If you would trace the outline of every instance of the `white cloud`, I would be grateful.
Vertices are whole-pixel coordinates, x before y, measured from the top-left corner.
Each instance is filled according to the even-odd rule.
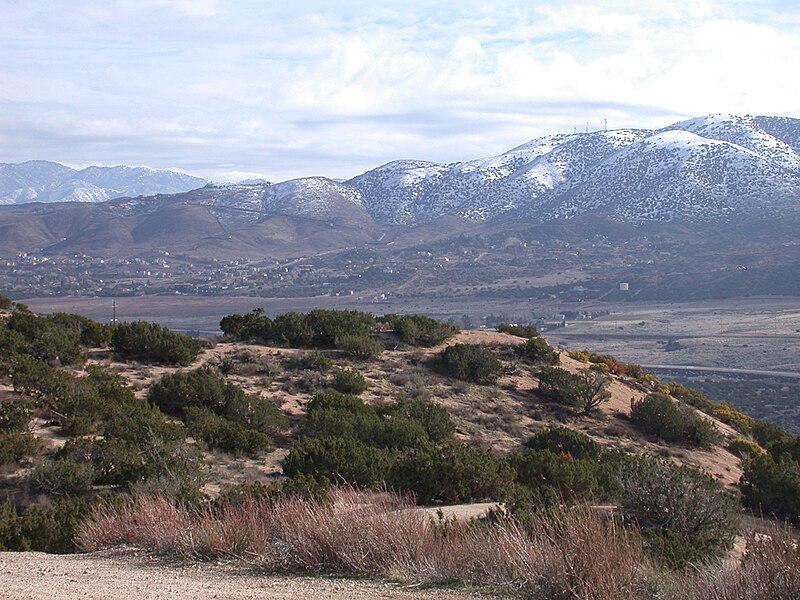
[[[564,2],[402,2],[266,3],[255,0],[133,0],[72,2],[54,0],[46,11],[31,3],[10,4],[0,25],[0,161],[40,158],[78,162],[139,162],[153,166],[176,165],[205,174],[244,172],[275,179],[310,174],[348,176],[396,157],[413,157],[449,161],[500,152],[539,134],[571,130],[589,120],[597,128],[607,116],[611,126],[662,126],[675,119],[711,112],[800,115],[800,84],[791,74],[800,60],[800,10],[791,3],[736,0]]]

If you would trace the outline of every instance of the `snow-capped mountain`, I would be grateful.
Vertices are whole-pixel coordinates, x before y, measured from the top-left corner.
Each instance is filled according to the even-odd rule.
[[[800,194],[800,119],[714,115],[681,122],[659,130],[619,130],[547,136],[533,140],[496,157],[446,165],[413,161],[396,161],[375,169],[346,182],[360,191],[364,205],[378,222],[411,225],[445,215],[457,215],[472,221],[486,221],[506,213],[533,220],[568,217],[599,210],[618,219],[636,221],[709,220],[764,210],[798,209]]]
[[[184,192],[206,185],[206,180],[173,171],[124,166],[104,167],[92,166],[79,171],[60,164],[46,161],[29,161],[16,164],[0,162],[0,204],[17,204],[31,202],[57,202],[61,201],[100,202],[114,198],[161,194],[171,194]]]
[[[222,226],[260,222],[271,217],[315,219],[321,222],[387,226],[417,226],[448,216],[477,223],[491,221],[504,215],[518,221],[540,222],[597,212],[610,219],[629,222],[670,221],[711,222],[736,216],[797,214],[800,204],[800,118],[709,115],[676,123],[659,130],[628,129],[542,136],[495,157],[446,164],[414,160],[393,161],[346,181],[313,176],[277,183],[255,180],[232,185],[210,184],[175,172],[123,167],[90,167],[81,171],[42,161],[0,166],[0,203],[66,200],[95,202],[115,197],[173,193],[198,188],[175,196],[175,201],[204,206]],[[124,214],[143,209],[149,198],[137,201],[118,203],[114,209]]]
[[[773,214],[800,208],[800,171],[786,167],[791,157],[781,150],[772,156],[764,152],[758,153],[741,145],[700,136],[685,130],[665,130],[628,146],[594,165],[585,177],[555,189],[548,203],[540,208],[541,218],[569,217],[597,210],[620,221],[712,221],[729,217],[766,212]]]

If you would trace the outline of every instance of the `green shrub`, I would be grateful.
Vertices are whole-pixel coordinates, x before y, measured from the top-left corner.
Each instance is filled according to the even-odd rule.
[[[13,506],[8,499],[0,501],[0,551],[34,551],[52,553],[71,553],[76,551],[74,539],[80,524],[89,513],[90,506],[85,500],[78,498],[63,498],[55,501],[50,508],[33,507],[25,510]]]
[[[220,328],[225,336],[228,336],[240,341],[246,341],[255,340],[263,342],[272,337],[272,320],[268,317],[264,315],[263,309],[255,309],[250,313],[243,315],[236,314],[225,316],[220,322]]]
[[[39,454],[43,449],[43,443],[35,436],[29,432],[0,432],[0,466],[9,464],[20,461],[24,458]]]
[[[553,427],[538,432],[526,441],[525,446],[532,450],[546,450],[556,455],[565,454],[576,460],[588,459],[595,460],[600,458],[602,451],[601,446],[589,437],[577,431],[564,427]]]
[[[607,389],[608,379],[599,372],[588,370],[581,370],[576,375],[558,367],[544,367],[539,375],[539,392],[547,398],[558,403],[578,408],[584,413],[588,413],[611,397]]]
[[[306,368],[312,368],[321,371],[327,371],[331,369],[333,365],[333,361],[323,353],[318,351],[313,351],[307,355],[305,362],[306,364]]]
[[[683,566],[690,560],[696,559],[698,553],[705,558],[711,558],[731,548],[741,520],[741,511],[737,499],[723,488],[722,484],[711,477],[694,469],[651,458],[639,457],[627,459],[621,470],[620,479],[623,492],[620,500],[624,512],[638,524],[640,528],[661,536],[666,536],[670,546],[674,550],[680,545],[675,542],[680,536],[686,540],[686,548],[691,548],[691,554],[685,557],[671,556],[672,566]]]
[[[65,431],[71,435],[82,435],[92,432],[107,415],[111,401],[101,397],[99,389],[92,377],[81,377],[73,376],[61,369],[52,367],[43,361],[26,356],[19,356],[14,359],[12,378],[15,390],[32,397],[43,406],[51,410],[55,419]]]
[[[80,344],[80,330],[74,329],[48,317],[41,317],[30,312],[17,310],[13,312],[6,322],[6,327],[20,334],[24,340],[23,345],[17,349],[36,358],[65,365],[79,364],[83,359]]]
[[[421,448],[430,445],[430,440],[423,424],[418,421],[400,416],[394,416],[383,422],[382,428],[382,435],[377,445],[383,448],[390,449]]]
[[[590,354],[588,350],[574,350],[572,351],[568,351],[568,356],[580,362],[585,363],[589,362],[589,356]]]
[[[459,332],[460,328],[453,322],[441,322],[423,315],[398,315],[388,314],[379,319],[389,324],[402,342],[413,346],[432,347],[443,342]]]
[[[514,325],[506,323],[500,323],[497,327],[497,331],[501,333],[505,333],[516,336],[526,338],[534,338],[539,336],[538,330],[532,325]]]
[[[391,473],[387,483],[394,489],[413,492],[420,503],[444,502],[456,503],[490,499],[499,500],[505,496],[514,478],[514,472],[505,460],[495,457],[491,452],[461,443],[453,443],[423,448],[412,448],[401,453],[395,460],[391,468]]]
[[[651,394],[638,401],[631,400],[631,420],[644,431],[670,442],[682,442],[702,446],[707,446],[719,440],[719,433],[710,421],[699,417],[693,413],[691,409],[679,407],[670,397],[662,394]]]
[[[301,426],[301,433],[306,436],[325,437],[352,437],[366,444],[383,448],[398,448],[426,446],[431,442],[439,442],[449,439],[454,431],[454,426],[446,410],[441,407],[419,400],[403,400],[376,409],[353,396],[332,392],[326,392],[316,395],[307,408],[308,414]]]
[[[564,501],[577,502],[602,496],[602,487],[594,471],[602,467],[597,463],[587,460],[575,460],[567,454],[556,455],[546,450],[527,451],[522,454],[514,454],[509,457],[510,464],[516,473],[516,479],[517,483],[533,488],[549,487],[553,492],[547,492],[546,496],[554,495]]]
[[[370,360],[376,358],[383,352],[384,348],[383,344],[379,341],[366,335],[344,335],[336,339],[336,347],[355,359]]]
[[[754,458],[752,457],[763,455],[765,452],[759,445],[751,441],[739,438],[735,438],[728,441],[727,450],[743,459]]]
[[[110,345],[112,349],[126,359],[135,359],[170,365],[187,365],[194,361],[201,349],[201,343],[197,340],[183,335],[177,334],[155,323],[138,322],[125,323],[115,326]]]
[[[752,432],[755,425],[755,419],[735,409],[729,404],[712,400],[700,392],[671,381],[667,386],[669,395],[706,413],[731,426],[740,432],[747,434]]]
[[[225,407],[223,415],[231,421],[246,429],[253,430],[271,436],[276,435],[286,430],[289,426],[288,419],[272,401],[260,397],[236,393],[228,401]]]
[[[274,435],[289,427],[286,418],[272,402],[262,398],[248,395],[239,387],[227,382],[208,369],[202,368],[194,371],[167,374],[151,387],[149,394],[150,401],[167,413],[176,416],[184,416],[186,408],[204,408],[219,416],[224,417],[240,427],[265,434]]]
[[[375,323],[374,317],[370,314],[358,311],[342,310],[326,310],[318,309],[305,314],[292,312],[279,315],[272,321],[270,337],[280,343],[295,347],[306,347],[341,348],[339,341],[345,337],[368,337],[371,330]]]
[[[333,379],[333,387],[338,391],[345,393],[358,395],[365,391],[367,386],[364,376],[356,370],[352,369],[340,369],[334,372]]]
[[[339,346],[336,341],[346,336],[368,336],[375,324],[375,317],[368,313],[350,310],[330,310],[319,309],[311,311],[305,315],[306,320],[314,334],[313,344],[322,347],[332,347]]]
[[[26,405],[18,401],[4,402],[0,401],[0,465],[10,464],[39,453],[43,448],[43,443],[30,432],[29,425],[32,414]]]
[[[86,494],[91,488],[94,477],[94,471],[89,464],[76,462],[59,458],[58,460],[46,460],[38,464],[26,478],[26,484],[31,493],[38,494],[45,494],[55,496],[77,496]]]
[[[301,433],[306,436],[323,437],[345,437],[357,439],[363,443],[375,446],[383,445],[385,422],[378,416],[374,407],[365,405],[361,400],[353,396],[332,392],[316,394],[307,407],[307,416],[301,426]]]
[[[86,438],[76,438],[68,441],[55,455],[56,459],[60,459],[90,465],[93,470],[93,483],[100,485],[127,485],[145,478],[147,474],[147,469],[139,448],[132,442],[126,440],[110,439],[93,440]]]
[[[211,447],[230,452],[243,452],[250,453],[268,449],[272,444],[272,440],[263,433],[245,428],[202,407],[188,407],[183,411],[189,433],[195,439],[203,440]]]
[[[165,374],[160,380],[152,385],[149,391],[149,400],[159,407],[165,413],[176,416],[181,415],[183,410],[188,407],[202,407],[210,410],[218,414],[222,413],[233,396],[243,393],[241,389],[217,376],[208,369],[201,368],[190,372],[177,372]]]
[[[756,441],[764,448],[768,448],[778,443],[788,440],[791,436],[777,425],[764,421],[755,421],[751,432]]]
[[[331,488],[329,481],[325,479],[320,483],[311,477],[303,474],[297,474],[291,478],[273,482],[267,485],[257,482],[239,484],[224,488],[221,495],[214,503],[215,507],[222,508],[233,505],[251,505],[251,503],[262,503],[287,498],[298,498],[318,504],[324,504],[329,501]]]
[[[111,326],[99,323],[80,315],[65,313],[53,313],[48,319],[70,331],[75,338],[79,341],[82,346],[89,347],[101,347],[106,346],[110,342],[112,331]]]
[[[18,332],[10,329],[0,320],[0,374],[5,375],[10,374],[12,365],[16,356],[25,350],[25,338]]]
[[[502,366],[495,352],[483,344],[455,344],[446,348],[438,354],[434,363],[435,368],[443,374],[466,381],[483,384],[493,383],[502,372]]]
[[[149,440],[182,441],[185,436],[184,429],[178,424],[166,422],[164,415],[157,406],[136,402],[138,403],[123,404],[116,406],[103,425],[104,438],[134,442],[140,447]]]
[[[450,440],[455,432],[455,426],[448,411],[443,407],[421,399],[400,399],[394,403],[382,406],[378,410],[378,414],[391,419],[396,419],[400,418],[415,421],[421,425],[431,442],[438,443]]]
[[[557,351],[550,347],[544,339],[536,337],[527,340],[516,348],[517,353],[526,359],[532,362],[542,364],[555,365],[560,363],[560,357]]]
[[[11,310],[13,306],[13,304],[12,300],[4,295],[0,295],[0,310]]]
[[[769,454],[761,454],[753,457],[744,463],[744,469],[740,484],[744,505],[759,514],[770,515],[789,520],[796,524],[800,523],[800,463],[785,455],[777,459]]]
[[[390,461],[388,452],[366,444],[354,438],[336,437],[303,437],[292,448],[282,464],[284,473],[290,477],[302,474],[310,476],[319,482],[325,481],[344,482],[359,486],[375,486],[386,480]]]
[[[0,400],[0,432],[11,433],[15,433],[27,431],[32,415],[28,407],[18,401],[4,402]]]
[[[317,345],[315,333],[306,315],[301,313],[293,312],[289,312],[277,316],[272,323],[272,330],[270,336],[273,340],[279,343],[295,347],[305,347]]]

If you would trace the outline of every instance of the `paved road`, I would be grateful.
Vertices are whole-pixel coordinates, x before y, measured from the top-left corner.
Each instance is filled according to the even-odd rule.
[[[663,365],[642,364],[643,369],[681,371],[687,371],[710,372],[734,374],[753,375],[775,377],[783,377],[800,379],[800,372],[759,370],[733,368],[713,367],[681,365]]]
[[[642,340],[662,340],[673,338],[677,340],[690,339],[735,339],[776,341],[777,340],[789,340],[796,341],[800,340],[800,334],[727,334],[723,333],[715,334],[685,334],[678,332],[645,333],[639,334],[635,333],[593,332],[584,332],[557,330],[547,330],[545,334],[554,338],[563,337],[588,339],[595,340],[599,339]]]

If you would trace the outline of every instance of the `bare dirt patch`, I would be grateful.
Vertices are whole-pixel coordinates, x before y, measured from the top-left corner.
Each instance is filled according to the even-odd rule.
[[[29,553],[0,553],[0,578],[3,588],[1,597],[18,600],[78,600],[127,600],[134,598],[145,600],[228,600],[271,599],[278,600],[348,598],[368,600],[388,599],[409,600],[456,600],[481,597],[476,593],[458,590],[418,589],[385,582],[316,577],[295,577],[263,575],[240,565],[209,563],[186,565],[173,564],[135,552],[74,555],[52,555]]]

